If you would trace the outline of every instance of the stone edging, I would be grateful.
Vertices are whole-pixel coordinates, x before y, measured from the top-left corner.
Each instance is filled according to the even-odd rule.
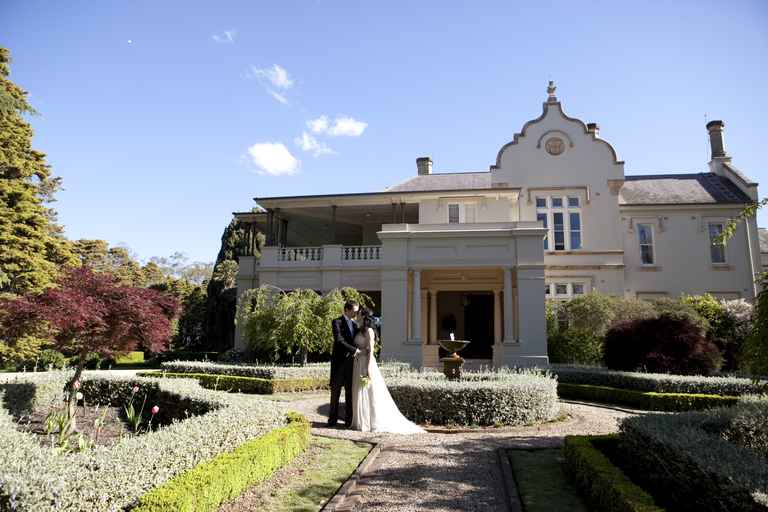
[[[509,457],[506,452],[508,448],[498,448],[496,451],[498,461],[502,475],[502,479],[508,512],[522,512],[523,510]]]
[[[365,458],[361,462],[351,476],[342,485],[336,493],[326,504],[321,510],[321,512],[351,512],[357,510],[359,505],[359,496],[353,496],[363,475],[370,469],[376,459],[385,448],[384,443],[376,443]]]

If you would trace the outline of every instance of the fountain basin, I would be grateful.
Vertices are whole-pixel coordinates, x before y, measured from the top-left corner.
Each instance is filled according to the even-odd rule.
[[[466,347],[471,341],[465,340],[455,340],[445,339],[443,340],[438,340],[438,343],[446,350],[452,353],[452,355],[458,357],[456,353]]]

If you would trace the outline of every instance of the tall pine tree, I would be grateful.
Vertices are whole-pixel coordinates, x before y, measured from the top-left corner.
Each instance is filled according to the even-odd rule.
[[[62,229],[56,222],[55,211],[45,205],[53,201],[53,195],[60,186],[60,178],[53,176],[44,154],[32,148],[33,130],[23,115],[36,113],[26,100],[26,92],[9,80],[10,66],[10,55],[7,49],[0,47],[0,293],[13,295],[42,290],[54,281],[62,265],[76,264],[68,243],[62,236]]]

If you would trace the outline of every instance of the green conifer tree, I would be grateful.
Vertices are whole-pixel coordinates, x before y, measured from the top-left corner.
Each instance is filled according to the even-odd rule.
[[[53,196],[61,183],[60,178],[53,176],[44,154],[32,148],[33,130],[23,115],[36,113],[26,100],[26,93],[8,78],[10,71],[10,55],[7,49],[0,47],[0,293],[13,295],[42,290],[55,280],[62,265],[77,264],[67,241],[62,235],[62,229],[56,222],[55,211],[45,205],[53,201]]]

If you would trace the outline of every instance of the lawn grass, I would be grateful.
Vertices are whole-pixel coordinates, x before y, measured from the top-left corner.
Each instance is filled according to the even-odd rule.
[[[562,469],[563,459],[562,450],[558,448],[529,450],[507,450],[522,503],[526,512],[545,512],[558,511],[585,512],[589,510],[581,499],[578,491],[567,478]]]
[[[346,440],[312,436],[309,448],[292,462],[279,471],[269,480],[249,490],[233,501],[221,507],[220,512],[236,512],[250,510],[261,510],[273,512],[315,512],[320,510],[348,478],[372,448],[370,444]]]

